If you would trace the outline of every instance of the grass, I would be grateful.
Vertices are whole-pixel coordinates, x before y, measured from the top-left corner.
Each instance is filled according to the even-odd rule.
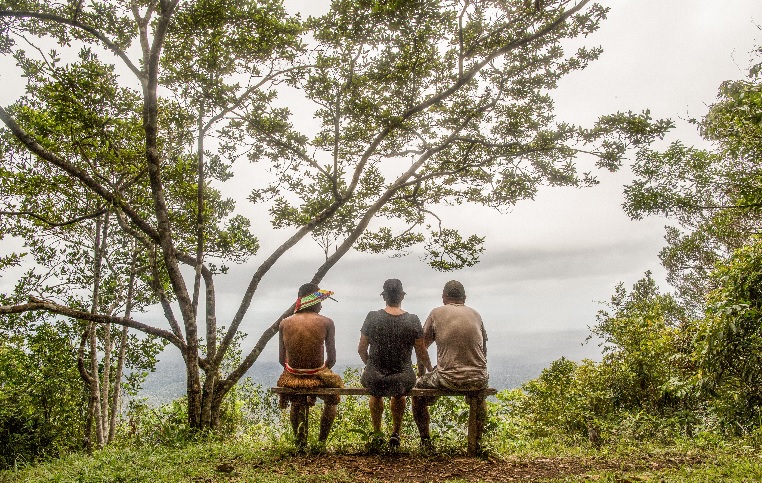
[[[176,448],[158,447],[112,447],[87,455],[73,455],[16,471],[0,472],[0,483],[15,482],[101,483],[164,482],[168,483],[196,481],[200,482],[257,481],[272,483],[297,480],[297,470],[289,465],[289,451],[281,447],[266,446],[260,442],[236,440],[228,443],[207,441],[193,442]],[[350,481],[340,468],[336,472],[311,477],[308,481]]]
[[[404,481],[403,467],[421,468],[422,479],[428,481],[440,479],[424,467],[441,468],[449,464],[464,471],[444,474],[444,481],[500,481],[505,477],[530,478],[535,481],[562,482],[592,481],[612,482],[662,481],[667,482],[762,481],[762,458],[759,449],[745,445],[743,441],[714,445],[699,441],[688,441],[668,447],[634,443],[593,448],[589,445],[546,441],[527,444],[518,452],[493,451],[488,458],[480,460],[464,458],[463,453],[447,445],[439,447],[439,455],[422,456],[409,438],[401,454],[365,456],[356,445],[353,449],[336,441],[330,442],[325,452],[297,456],[287,438],[273,439],[248,436],[221,441],[211,439],[188,442],[171,446],[113,446],[89,455],[72,455],[13,471],[0,472],[0,482],[120,483],[137,482],[260,482],[274,483],[296,481],[318,482],[383,481],[389,479]],[[357,472],[358,465],[372,465],[377,471],[370,476]],[[482,467],[469,474],[464,468],[469,465]],[[487,441],[494,449],[502,442]]]
[[[697,465],[684,465],[664,468],[644,469],[635,471],[629,470],[603,470],[580,475],[560,477],[546,480],[550,482],[571,482],[594,481],[604,483],[615,483],[644,481],[686,483],[735,482],[755,482],[762,481],[762,460],[757,456],[747,456],[731,454],[722,454],[711,456],[707,455],[708,461]]]

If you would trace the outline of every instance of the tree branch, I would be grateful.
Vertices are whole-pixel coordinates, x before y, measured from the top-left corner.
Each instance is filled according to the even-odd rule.
[[[30,295],[29,302],[25,304],[0,306],[0,314],[15,314],[33,311],[45,311],[77,319],[106,324],[111,323],[132,328],[148,334],[160,337],[170,342],[182,350],[185,346],[184,342],[172,333],[134,320],[130,318],[120,317],[101,314],[93,314],[89,312],[61,305],[54,302],[39,299]]]
[[[144,220],[124,201],[108,190],[82,170],[40,145],[35,139],[20,126],[7,110],[0,106],[0,119],[14,135],[29,151],[45,161],[59,168],[79,181],[97,195],[104,199],[109,204],[116,206],[128,216],[139,229],[154,239],[158,239],[158,232]]]
[[[92,219],[104,214],[107,210],[103,208],[96,212],[78,217],[64,222],[53,222],[33,212],[27,211],[20,211],[16,212],[12,211],[0,211],[0,215],[11,216],[28,216],[44,223],[51,228],[60,227],[71,225],[87,219]]]
[[[125,52],[109,39],[101,32],[94,27],[83,23],[73,18],[68,18],[53,14],[27,11],[0,10],[0,18],[35,19],[66,25],[87,32],[100,41],[110,50],[125,63],[125,65],[129,68],[143,85],[145,82],[145,73],[138,68],[130,59]]]

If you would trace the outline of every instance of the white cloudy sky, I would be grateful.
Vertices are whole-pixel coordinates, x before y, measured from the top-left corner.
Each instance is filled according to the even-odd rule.
[[[626,170],[616,174],[600,173],[599,187],[581,190],[558,188],[542,190],[536,200],[520,203],[512,212],[502,215],[481,209],[459,208],[447,211],[447,224],[460,226],[467,232],[486,236],[486,252],[477,266],[451,274],[432,271],[421,261],[419,252],[400,259],[353,253],[345,257],[324,280],[323,287],[335,291],[338,303],[327,303],[323,312],[335,320],[340,350],[353,354],[360,327],[367,310],[381,308],[380,289],[385,278],[401,278],[408,295],[403,307],[423,317],[440,302],[441,285],[453,277],[463,282],[469,294],[468,302],[483,314],[493,349],[512,351],[512,332],[538,332],[538,338],[551,331],[584,331],[618,282],[631,286],[647,269],[654,272],[657,280],[664,278],[657,255],[663,244],[663,220],[630,221],[621,210],[622,186],[629,179]],[[693,129],[680,119],[703,116],[722,80],[743,78],[750,61],[749,51],[762,42],[762,6],[758,0],[614,0],[602,2],[611,8],[609,17],[587,43],[605,48],[601,59],[582,72],[574,73],[562,82],[556,94],[557,114],[562,120],[589,125],[598,115],[619,111],[650,109],[654,117],[671,117],[680,125],[671,139],[682,139],[688,143],[700,143]],[[309,279],[321,262],[322,253],[314,243],[306,239],[295,255],[283,260],[266,276],[242,328],[251,335],[247,347],[293,300],[297,286]],[[249,265],[237,267],[217,282],[219,319],[222,324],[234,313],[258,259]],[[11,69],[0,72],[1,100],[6,105],[23,84]],[[285,0],[288,7],[305,15],[322,13],[329,2],[312,0]],[[287,238],[290,234],[282,231],[262,237],[263,255]],[[274,344],[270,344],[263,358],[274,358]],[[267,220],[254,220],[253,227],[268,226]],[[161,324],[158,312],[144,316]],[[583,336],[568,342],[577,346]]]
[[[650,269],[660,281],[664,275],[657,256],[662,245],[665,220],[630,221],[621,210],[622,186],[628,179],[627,169],[617,174],[600,173],[600,186],[582,190],[555,188],[542,190],[536,200],[520,203],[512,212],[502,215],[481,209],[461,208],[448,211],[448,222],[487,237],[485,253],[479,265],[453,273],[440,273],[428,268],[417,253],[401,259],[352,253],[344,258],[325,279],[322,286],[335,291],[339,302],[326,304],[324,311],[336,321],[339,340],[351,348],[367,310],[380,307],[380,286],[385,278],[401,278],[408,294],[404,307],[424,317],[439,302],[442,284],[453,277],[463,281],[469,294],[468,303],[481,311],[491,335],[491,347],[514,352],[512,332],[531,332],[572,331],[585,331],[618,281],[629,287]],[[608,18],[588,43],[603,45],[603,57],[583,72],[574,73],[562,82],[556,96],[558,117],[576,123],[592,123],[599,114],[621,111],[650,109],[654,117],[672,117],[679,125],[671,139],[682,139],[688,143],[700,143],[699,137],[683,120],[704,115],[722,80],[743,78],[749,65],[749,52],[761,42],[762,7],[757,0],[615,0],[602,3],[612,8]],[[290,302],[294,287],[321,262],[318,249],[312,246],[313,259],[299,257],[269,275],[267,286],[255,299],[259,301],[245,329],[257,335],[276,312],[261,309],[262,301],[278,301],[278,308]],[[307,14],[319,14],[327,2],[292,0],[286,4]],[[571,334],[569,351],[585,337]]]

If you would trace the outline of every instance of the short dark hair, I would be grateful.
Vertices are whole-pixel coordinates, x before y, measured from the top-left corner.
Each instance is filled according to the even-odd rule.
[[[399,307],[405,295],[401,281],[397,279],[387,279],[383,285],[383,290],[381,294],[387,305],[391,307]]]
[[[308,283],[301,285],[298,291],[298,297],[303,297],[311,293],[313,293],[319,290],[319,286],[313,283]]]
[[[445,285],[443,289],[443,296],[451,300],[461,302],[465,301],[466,297],[466,293],[462,283],[456,280],[449,280]]]
[[[308,283],[301,285],[298,291],[298,297],[300,298],[315,292],[320,291],[319,286],[313,283]],[[319,312],[322,307],[322,303],[318,303],[313,305],[299,309],[298,312]]]

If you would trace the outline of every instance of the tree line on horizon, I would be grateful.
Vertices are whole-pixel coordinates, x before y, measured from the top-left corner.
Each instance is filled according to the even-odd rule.
[[[684,429],[712,420],[720,427],[752,431],[759,426],[759,249],[756,236],[760,210],[759,169],[762,100],[759,63],[752,67],[748,79],[724,83],[707,117],[692,121],[715,148],[701,151],[676,142],[663,152],[650,149],[674,124],[650,118],[649,111],[605,114],[589,127],[555,121],[551,92],[563,76],[584,68],[602,53],[597,45],[566,53],[563,42],[593,34],[609,9],[590,1],[334,0],[326,15],[304,19],[287,13],[280,0],[119,0],[114,2],[18,0],[0,2],[0,53],[14,58],[25,82],[25,93],[11,105],[1,107],[0,236],[24,241],[24,251],[0,257],[0,269],[23,270],[13,291],[0,295],[0,445],[33,457],[103,447],[118,438],[123,392],[134,394],[167,343],[180,349],[185,368],[184,424],[193,431],[221,431],[238,383],[276,333],[280,319],[256,322],[263,330],[250,352],[242,353],[240,327],[268,271],[300,243],[316,242],[325,251],[325,261],[301,275],[317,284],[349,250],[399,254],[421,249],[429,266],[447,272],[476,264],[485,238],[453,229],[442,212],[446,205],[468,203],[502,211],[534,196],[540,185],[586,187],[597,183],[593,169],[618,170],[633,151],[636,180],[626,188],[625,210],[633,219],[660,212],[675,220],[661,256],[676,294],[661,294],[648,275],[628,293],[620,287],[592,330],[607,344],[601,364],[558,361],[509,401],[549,430],[562,424],[598,438],[623,410],[685,415]],[[256,261],[232,320],[217,319],[215,283],[234,264]],[[261,174],[252,183],[248,201],[267,208],[267,221],[238,215],[229,191],[240,163],[254,163]],[[295,102],[314,107],[315,132],[301,132],[289,107]],[[142,323],[140,315],[151,306],[161,306],[167,326]],[[550,402],[569,405],[568,421],[545,420]],[[257,235],[268,231],[283,241],[269,253],[261,253]]]

